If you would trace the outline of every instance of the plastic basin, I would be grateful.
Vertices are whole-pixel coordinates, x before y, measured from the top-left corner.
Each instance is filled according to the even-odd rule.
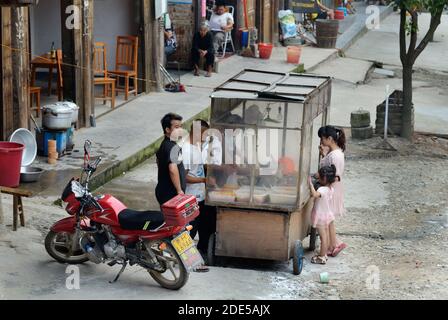
[[[33,134],[28,130],[24,128],[19,129],[15,130],[8,141],[18,143],[24,145],[24,149],[22,155],[22,166],[27,166],[31,165],[34,161],[36,157],[37,153],[37,145],[36,140]]]

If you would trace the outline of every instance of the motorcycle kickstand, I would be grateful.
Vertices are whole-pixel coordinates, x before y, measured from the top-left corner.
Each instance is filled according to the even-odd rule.
[[[109,281],[110,284],[111,282],[111,284],[116,282],[119,278],[123,272],[127,265],[127,262],[125,261],[122,266],[119,272],[113,281]]]

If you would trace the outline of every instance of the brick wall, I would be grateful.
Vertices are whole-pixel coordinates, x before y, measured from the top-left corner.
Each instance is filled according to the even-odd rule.
[[[191,68],[191,53],[192,41],[195,30],[195,19],[194,0],[192,4],[170,4],[168,8],[169,8],[169,12],[173,25],[174,23],[175,32],[177,36],[178,45],[176,53],[169,57],[168,61],[176,61],[180,62],[181,68]]]

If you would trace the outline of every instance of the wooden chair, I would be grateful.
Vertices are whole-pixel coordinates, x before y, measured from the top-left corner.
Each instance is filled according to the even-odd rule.
[[[0,186],[0,193],[8,194],[13,196],[13,231],[16,231],[17,229],[19,217],[20,217],[20,224],[23,228],[25,225],[25,221],[22,197],[29,197],[34,196],[32,192],[28,190],[19,188],[12,188],[4,187]]]
[[[62,101],[63,97],[63,84],[62,69],[62,65],[63,59],[62,50],[58,49],[56,52],[57,68],[57,89],[58,101]]]
[[[115,70],[109,71],[110,75],[118,79],[115,91],[124,91],[126,101],[130,93],[134,93],[134,95],[137,95],[137,71],[138,49],[138,37],[132,36],[117,36],[116,55],[116,59]],[[119,87],[120,78],[124,78],[124,87]],[[130,78],[133,78],[133,89],[130,88]]]
[[[107,61],[106,44],[103,42],[95,42],[94,47],[94,62],[93,66],[94,70],[94,86],[99,85],[104,85],[103,96],[95,96],[95,99],[99,99],[103,100],[103,104],[105,104],[107,100],[111,100],[111,108],[115,108],[115,89],[116,79],[108,77],[107,65]],[[109,94],[109,89],[110,91],[110,97]]]
[[[36,114],[37,119],[38,118],[40,114],[40,96],[41,88],[39,87],[35,87],[31,86],[29,87],[30,97],[30,108],[31,110],[35,110]],[[34,108],[33,105],[33,98],[35,98],[36,105]]]

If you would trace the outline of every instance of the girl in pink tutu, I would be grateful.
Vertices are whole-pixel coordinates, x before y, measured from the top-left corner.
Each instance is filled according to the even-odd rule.
[[[343,178],[345,161],[344,152],[346,147],[345,144],[346,140],[344,130],[332,126],[326,126],[319,129],[318,134],[321,140],[321,150],[327,150],[328,152],[324,156],[320,162],[320,167],[334,165],[336,168],[336,180],[333,186],[334,188],[334,193],[332,203],[332,210],[336,218],[343,216],[345,212],[344,201],[344,197]],[[329,226],[329,235],[330,241],[328,255],[334,257],[338,255],[340,251],[341,251],[348,246],[339,240],[336,235],[335,225],[334,223]]]
[[[329,166],[324,166],[319,169],[318,176],[320,186],[316,192],[311,177],[309,181],[312,196],[315,200],[311,216],[312,226],[317,229],[320,237],[320,250],[319,254],[312,257],[311,262],[318,264],[326,264],[327,260],[327,254],[330,242],[329,234],[328,230],[333,223],[335,218],[332,209],[332,203],[334,192],[333,184],[336,178],[336,167],[333,165]]]

